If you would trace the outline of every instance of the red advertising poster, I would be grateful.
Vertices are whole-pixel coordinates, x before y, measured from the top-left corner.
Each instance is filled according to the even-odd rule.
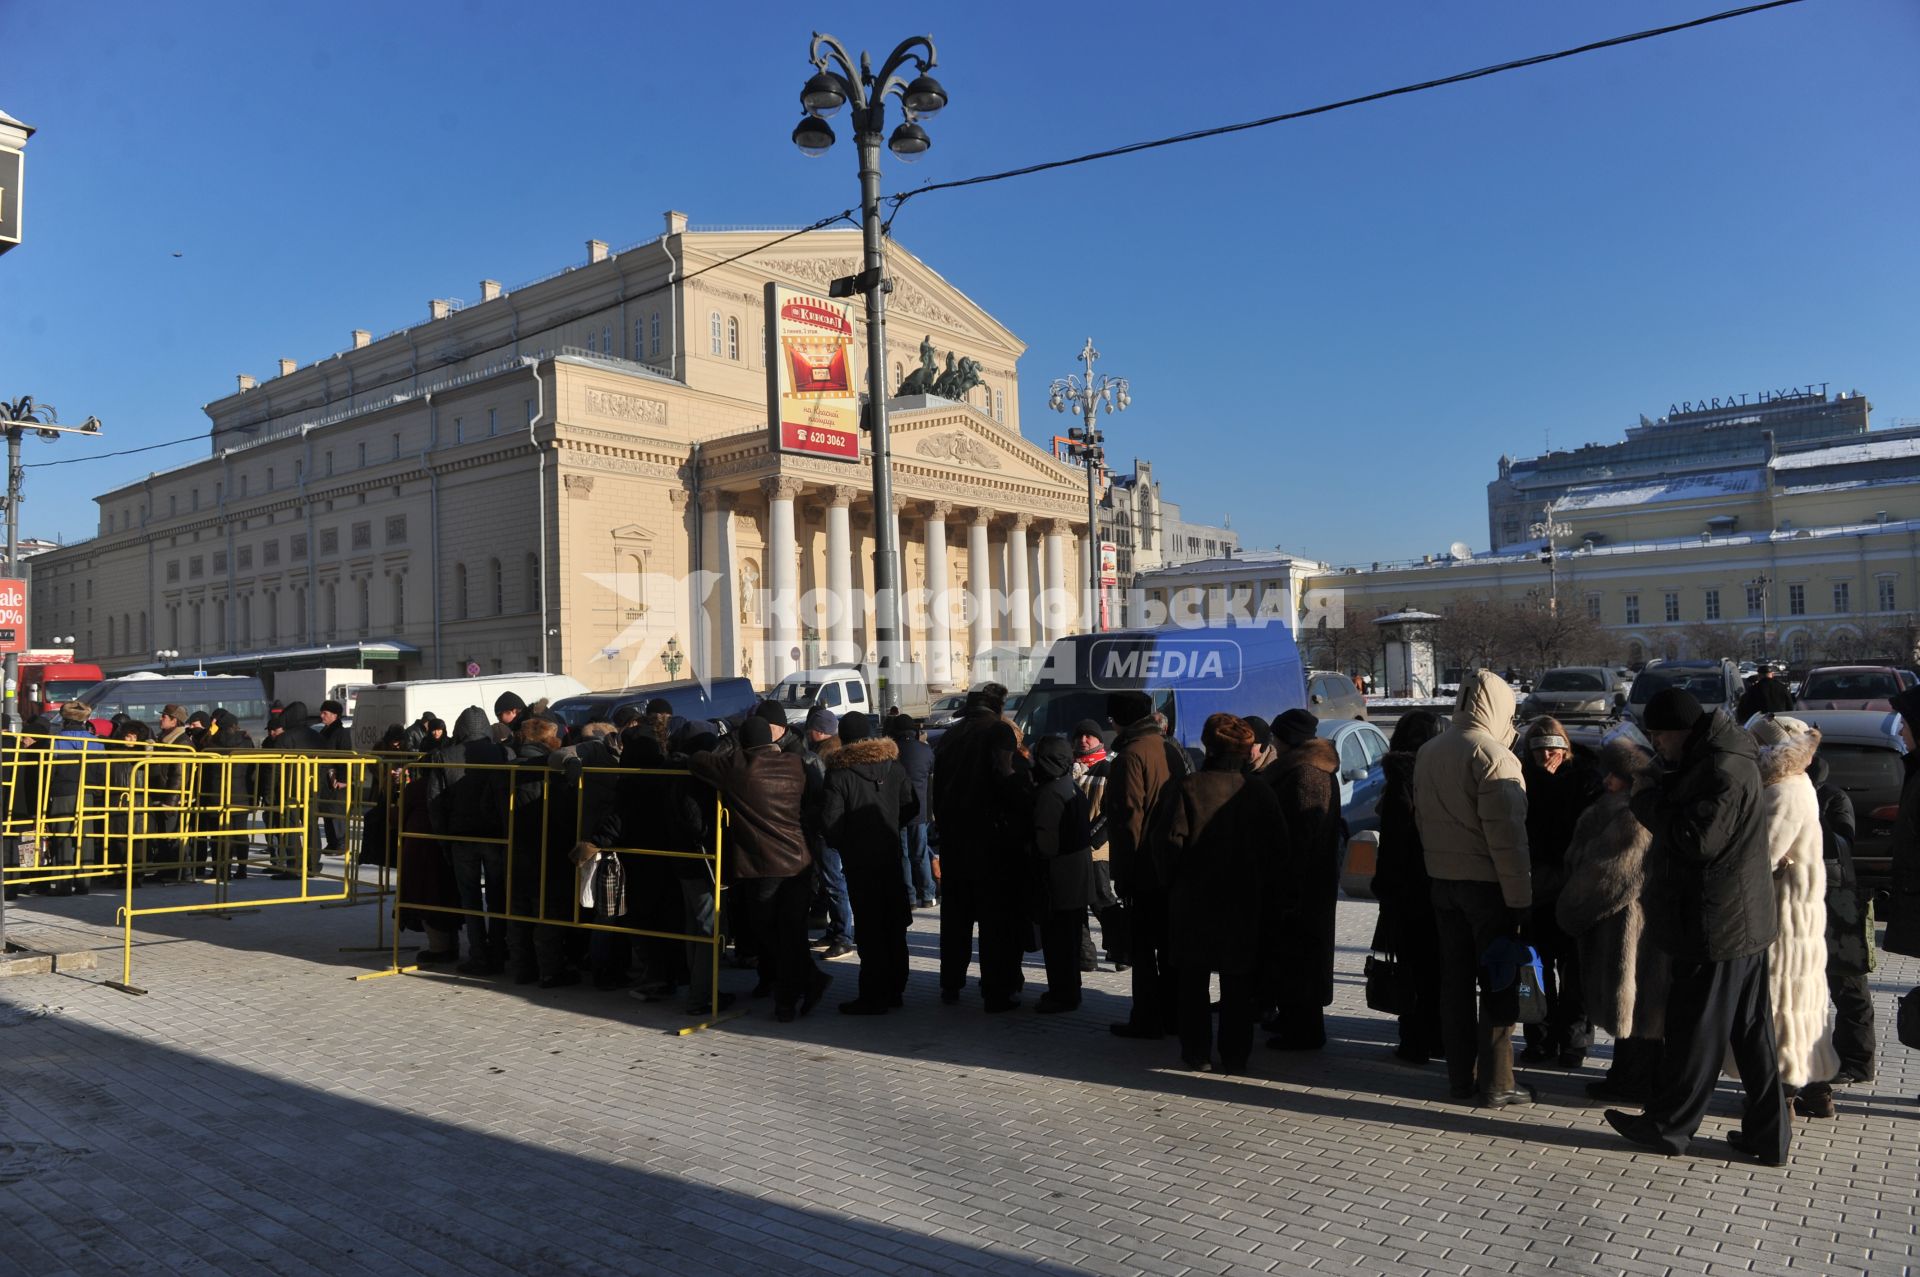
[[[860,399],[853,357],[853,326],[847,306],[770,283],[766,288],[770,445],[775,451],[855,462],[860,458]]]
[[[0,578],[0,655],[25,652],[27,645],[27,589],[25,580],[12,578]]]

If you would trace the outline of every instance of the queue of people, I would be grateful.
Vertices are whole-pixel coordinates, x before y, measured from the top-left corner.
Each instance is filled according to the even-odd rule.
[[[689,1014],[712,1015],[734,999],[713,985],[708,939],[717,929],[783,1023],[816,1009],[832,985],[831,962],[857,956],[858,978],[842,1014],[878,1017],[904,1007],[913,909],[939,907],[939,994],[956,1005],[972,979],[986,1013],[1022,1007],[1027,953],[1040,953],[1046,982],[1037,1013],[1074,1011],[1101,955],[1130,981],[1128,1011],[1111,1032],[1132,1041],[1174,1039],[1184,1068],[1233,1074],[1250,1070],[1258,1027],[1276,1051],[1321,1050],[1334,991],[1335,915],[1345,838],[1336,753],[1308,711],[1208,718],[1197,761],[1174,743],[1146,693],[1119,691],[1068,735],[1026,740],[1005,711],[1006,689],[987,683],[934,744],[910,715],[815,712],[795,727],[772,700],[727,723],[683,720],[662,700],[571,730],[544,704],[505,694],[493,706],[388,729],[377,782],[398,801],[364,805],[366,852],[401,866],[403,927],[426,934],[416,962],[551,988],[592,981],[655,1002],[687,988]],[[1732,1148],[1766,1164],[1786,1160],[1792,1117],[1833,1118],[1835,1089],[1874,1076],[1873,1008],[1865,983],[1872,941],[1850,862],[1854,818],[1844,792],[1825,783],[1817,730],[1783,712],[1760,710],[1743,724],[1669,688],[1592,757],[1582,757],[1558,721],[1540,717],[1516,734],[1513,690],[1492,673],[1469,672],[1450,720],[1416,709],[1397,723],[1384,766],[1374,948],[1398,960],[1398,1061],[1418,1068],[1442,1060],[1451,1097],[1496,1109],[1533,1102],[1515,1067],[1582,1068],[1600,1029],[1614,1041],[1607,1074],[1587,1087],[1628,1142],[1669,1155],[1686,1149],[1723,1070],[1740,1078],[1748,1098]],[[205,751],[346,752],[339,706],[328,701],[312,719],[301,704],[278,709],[258,747],[229,715],[168,706],[155,725],[116,721],[112,739],[96,737],[83,705],[27,728],[53,751],[106,751],[117,761],[154,742]],[[171,829],[180,835],[179,877],[204,877],[217,864],[202,811],[285,807],[262,766],[218,795],[182,786]],[[1887,947],[1920,952],[1920,785],[1912,743],[1920,707],[1917,690],[1895,702],[1909,746],[1894,887],[1916,907],[1897,911]],[[352,771],[321,766],[319,825],[268,846],[275,873],[288,874],[337,844]],[[9,813],[45,802],[44,865],[88,862],[57,767],[51,784],[11,783]],[[246,839],[228,859],[245,876]],[[716,837],[725,892],[712,880]]]

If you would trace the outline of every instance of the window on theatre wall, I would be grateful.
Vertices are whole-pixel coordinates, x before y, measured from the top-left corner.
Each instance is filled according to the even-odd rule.
[[[537,554],[528,553],[525,560],[525,607],[527,611],[537,613],[541,610],[541,591],[540,566]]]
[[[1624,623],[1631,625],[1640,623],[1639,597],[1637,593],[1625,594],[1623,601],[1624,607]]]
[[[730,317],[727,321],[727,358],[737,361],[740,357],[739,325],[737,319]]]
[[[502,565],[498,558],[489,559],[488,572],[488,594],[491,604],[493,616],[504,614],[504,585]]]
[[[1877,610],[1883,612],[1890,612],[1896,609],[1896,584],[1894,578],[1881,578],[1876,582],[1877,590],[1877,598],[1876,602]]]
[[[1762,616],[1764,600],[1763,587],[1754,585],[1745,586],[1747,615],[1752,618]]]
[[[723,323],[721,313],[713,310],[710,314],[710,354],[717,357],[723,353]]]
[[[1833,583],[1833,612],[1838,613],[1845,613],[1850,612],[1850,583],[1845,581]]]
[[[1665,622],[1672,623],[1680,621],[1680,606],[1678,593],[1674,591],[1665,591],[1663,597],[1663,614]]]
[[[465,564],[456,564],[454,571],[454,602],[453,611],[456,619],[467,619],[469,615],[468,573]]]
[[[649,347],[651,356],[657,358],[661,353],[661,318],[659,312],[653,312],[649,322],[650,340]]]
[[[1801,584],[1791,584],[1789,588],[1789,606],[1788,610],[1790,615],[1798,616],[1806,614],[1805,586]]]
[[[1710,589],[1705,591],[1704,608],[1704,616],[1707,621],[1717,621],[1721,619],[1719,592],[1717,589]]]

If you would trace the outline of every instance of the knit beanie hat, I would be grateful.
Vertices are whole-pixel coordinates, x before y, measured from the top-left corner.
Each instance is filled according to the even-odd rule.
[[[838,733],[839,720],[833,712],[823,707],[816,706],[808,714],[805,725],[808,732],[818,732],[824,735],[834,735]]]
[[[852,711],[841,717],[838,722],[838,733],[842,744],[849,744],[868,739],[872,734],[870,717],[861,711]]]
[[[1700,701],[1691,693],[1681,688],[1669,687],[1655,694],[1648,702],[1642,718],[1644,728],[1650,731],[1691,730],[1706,716]]]
[[[771,727],[763,717],[754,716],[747,719],[740,727],[739,734],[742,746],[748,749],[772,745]]]
[[[770,699],[764,699],[756,704],[751,716],[767,723],[784,729],[787,723],[785,711],[778,701]]]
[[[494,714],[496,719],[503,719],[507,711],[522,711],[526,710],[526,704],[519,695],[511,691],[502,693],[496,700],[494,707]]]
[[[1129,690],[1110,692],[1107,698],[1106,706],[1109,718],[1116,726],[1124,728],[1150,716],[1153,711],[1153,701],[1145,691]]]
[[[1282,744],[1290,748],[1297,748],[1316,736],[1319,719],[1307,710],[1295,707],[1274,718],[1271,725],[1274,737]]]
[[[1807,734],[1811,729],[1809,724],[1797,718],[1782,714],[1774,714],[1762,712],[1752,716],[1744,726],[1762,748],[1773,747],[1792,743]]]

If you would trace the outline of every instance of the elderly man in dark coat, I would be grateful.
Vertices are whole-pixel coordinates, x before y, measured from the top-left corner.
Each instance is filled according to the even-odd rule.
[[[1064,737],[1051,736],[1039,740],[1031,749],[1035,784],[1031,804],[1031,849],[1033,857],[1034,919],[1039,928],[1049,987],[1036,1006],[1044,1014],[1077,1009],[1082,992],[1080,943],[1088,908],[1094,896],[1088,800],[1073,776],[1074,748]]]
[[[1156,1039],[1176,1027],[1172,967],[1166,955],[1168,918],[1166,892],[1144,842],[1148,821],[1162,791],[1173,777],[1172,763],[1160,725],[1155,722],[1151,697],[1141,690],[1110,693],[1107,704],[1109,718],[1119,730],[1109,749],[1109,774],[1101,809],[1108,837],[1110,869],[1115,890],[1126,906],[1131,925],[1130,946],[1133,1003],[1127,1021],[1109,1026],[1114,1034],[1127,1038]]]
[[[1022,983],[1021,960],[1029,927],[1021,908],[1027,838],[1025,798],[1031,771],[1018,750],[1018,735],[1002,715],[1006,689],[997,683],[969,692],[965,710],[936,746],[930,791],[941,851],[940,978],[942,1001],[956,1004],[966,981],[976,923],[980,934],[980,987],[986,1011],[1001,1012],[1016,1008]]]
[[[1773,1166],[1785,1163],[1791,1140],[1770,996],[1769,950],[1778,928],[1755,739],[1721,713],[1707,713],[1691,693],[1671,687],[1656,694],[1643,709],[1642,725],[1671,769],[1663,783],[1631,797],[1631,810],[1653,834],[1651,854],[1666,877],[1666,892],[1654,920],[1656,940],[1672,959],[1665,1056],[1653,1101],[1641,1116],[1609,1108],[1605,1119],[1630,1143],[1664,1154],[1681,1154],[1699,1127],[1730,1045],[1748,1098],[1740,1127],[1726,1138],[1735,1152]]]
[[[860,963],[857,998],[841,1004],[842,1014],[877,1015],[901,1006],[908,977],[907,933],[912,917],[907,884],[900,871],[901,830],[918,811],[918,799],[893,739],[872,736],[870,718],[856,710],[838,719],[837,728],[841,748],[827,756],[821,814],[824,837],[841,856],[854,913],[860,920],[857,944]]]
[[[1258,1010],[1261,954],[1276,939],[1265,934],[1265,903],[1278,870],[1275,853],[1284,838],[1284,822],[1274,791],[1246,769],[1255,740],[1253,729],[1236,716],[1216,712],[1203,727],[1204,762],[1201,769],[1172,783],[1157,809],[1149,838],[1159,880],[1167,885],[1169,901],[1169,956],[1176,972],[1179,1033],[1183,1063],[1193,1071],[1212,1072],[1214,1039],[1209,995],[1212,973],[1220,975],[1219,1070],[1234,1074],[1246,1072]]]
[[[1317,1050],[1325,1045],[1324,1008],[1332,1002],[1336,911],[1344,823],[1340,812],[1339,759],[1333,743],[1317,735],[1318,719],[1306,710],[1295,707],[1274,718],[1272,727],[1277,756],[1261,773],[1276,798],[1285,833],[1273,889],[1273,942],[1268,945],[1268,993],[1275,1007],[1269,1047],[1286,1050]]]

